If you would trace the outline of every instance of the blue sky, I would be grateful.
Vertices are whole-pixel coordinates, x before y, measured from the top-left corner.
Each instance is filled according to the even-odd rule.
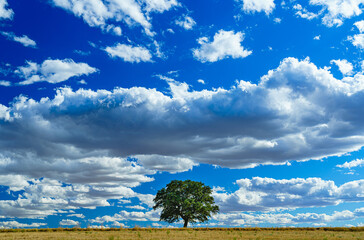
[[[221,210],[209,223],[195,226],[229,226],[234,227],[257,226],[362,226],[364,222],[364,161],[363,157],[364,135],[364,62],[362,56],[364,45],[364,0],[301,1],[253,0],[92,0],[0,0],[0,228],[27,227],[71,227],[75,225],[97,227],[169,226],[159,220],[159,212],[152,210],[153,198],[157,191],[174,179],[201,181],[213,188],[213,195]],[[179,227],[183,223],[175,223],[170,226]]]

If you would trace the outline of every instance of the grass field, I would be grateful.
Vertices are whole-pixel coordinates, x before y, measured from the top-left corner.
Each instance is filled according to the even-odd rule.
[[[207,239],[205,240],[222,239],[237,240],[239,239],[250,240],[287,239],[309,239],[332,240],[336,239],[347,240],[364,240],[364,227],[358,228],[198,228],[176,229],[135,228],[131,229],[106,229],[102,230],[92,229],[36,229],[27,230],[17,229],[0,230],[0,239],[27,239],[31,240],[42,239],[55,239],[59,240],[64,239],[75,239],[79,240],[84,239],[123,240],[145,239],[149,240],[166,239],[176,240],[191,239]]]

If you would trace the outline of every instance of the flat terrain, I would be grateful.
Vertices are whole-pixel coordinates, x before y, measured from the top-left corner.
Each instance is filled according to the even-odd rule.
[[[336,239],[345,240],[364,240],[364,227],[359,228],[273,228],[240,228],[209,228],[171,229],[138,228],[130,229],[111,229],[103,230],[81,229],[47,229],[37,230],[0,230],[0,239],[25,239],[29,240],[42,239],[75,239],[79,240],[84,239],[123,240],[146,239],[151,240],[164,239],[168,240],[201,239],[211,240],[216,239],[227,239],[235,240],[242,239],[246,240],[291,239],[309,239],[332,240]]]

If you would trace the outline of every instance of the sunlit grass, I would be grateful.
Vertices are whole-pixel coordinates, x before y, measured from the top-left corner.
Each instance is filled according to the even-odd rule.
[[[0,230],[0,239],[28,239],[32,240],[39,239],[74,239],[78,240],[85,239],[107,239],[111,240],[144,239],[169,239],[173,240],[186,239],[202,239],[211,240],[215,239],[248,240],[299,239],[305,239],[336,240],[340,239],[355,240],[364,239],[364,227],[346,228],[342,227],[332,228],[247,228],[187,228],[171,229],[165,228],[161,229],[151,228],[138,228],[129,229],[117,228],[102,229],[76,228],[37,229],[8,229]]]

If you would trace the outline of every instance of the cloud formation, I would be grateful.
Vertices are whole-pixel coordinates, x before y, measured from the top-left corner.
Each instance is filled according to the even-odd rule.
[[[305,179],[301,178],[287,179],[280,180],[269,178],[255,177],[251,179],[242,179],[235,181],[240,188],[232,193],[228,193],[220,188],[215,190],[213,194],[215,201],[220,207],[221,212],[242,211],[265,211],[300,208],[307,207],[319,207],[332,205],[336,205],[342,202],[359,202],[364,200],[364,180],[348,182],[340,186],[336,186],[334,182],[330,180],[323,180],[319,178],[309,178]]]
[[[336,167],[343,168],[351,169],[352,168],[364,166],[364,159],[357,159],[349,162],[345,162],[345,163],[341,165],[337,165]]]
[[[305,224],[309,223],[318,224],[324,224],[336,221],[350,221],[363,216],[362,211],[364,209],[356,209],[354,212],[346,210],[339,212],[335,212],[332,214],[327,214],[309,213],[311,212],[294,214],[286,213],[264,213],[260,214],[248,213],[220,213],[216,215],[212,216],[212,219],[218,221],[218,225],[237,226],[252,226],[262,224],[268,224],[284,226],[288,226],[300,224]]]
[[[108,53],[110,57],[116,57],[120,58],[124,61],[133,63],[146,62],[151,62],[152,56],[148,49],[144,47],[140,46],[134,46],[122,44],[118,43],[116,46],[110,47],[106,47],[104,50]]]
[[[110,216],[106,215],[101,217],[97,217],[94,219],[90,220],[91,223],[100,223],[98,224],[105,223],[115,222],[126,221],[139,221],[143,222],[148,221],[159,221],[160,213],[160,212],[152,210],[148,211],[133,211],[129,212],[124,210],[117,213],[112,216]]]
[[[0,86],[8,87],[11,86],[11,82],[10,81],[0,80]]]
[[[68,219],[64,219],[60,221],[59,224],[59,225],[64,226],[74,226],[79,225],[79,222],[74,220]]]
[[[202,46],[196,49],[193,49],[193,54],[196,59],[202,62],[215,62],[229,57],[234,58],[244,58],[250,55],[252,51],[247,50],[240,44],[244,39],[244,34],[241,32],[234,33],[234,31],[219,30],[214,36],[213,41],[210,42],[207,37],[202,37],[198,39],[198,43]]]
[[[269,15],[273,11],[275,7],[274,0],[234,0],[239,3],[243,2],[242,3],[242,10],[247,13],[264,12],[265,12],[266,15]]]
[[[352,63],[349,62],[345,59],[342,60],[340,59],[336,60],[331,60],[330,63],[338,66],[340,72],[345,76],[350,75],[348,76],[352,75],[353,71],[353,67]]]
[[[84,0],[52,0],[53,5],[61,8],[83,19],[90,27],[99,27],[104,30],[116,32],[121,34],[121,30],[119,26],[114,26],[119,22],[124,22],[130,27],[136,24],[142,27],[147,35],[153,36],[152,25],[150,21],[149,12],[161,13],[179,5],[179,3],[175,0],[144,0],[140,1],[130,0],[125,0],[121,1],[117,0],[96,0],[92,1]]]
[[[0,218],[43,218],[47,216],[57,214],[60,209],[66,210],[82,208],[94,209],[95,207],[106,206],[110,206],[109,199],[120,199],[139,198],[142,203],[149,204],[149,196],[145,196],[134,192],[130,187],[136,186],[144,182],[150,181],[154,179],[144,176],[142,172],[138,173],[133,172],[133,169],[126,169],[113,179],[109,178],[100,179],[103,177],[95,175],[96,179],[88,184],[87,179],[92,179],[92,177],[86,175],[88,171],[82,171],[79,174],[74,168],[73,173],[75,175],[80,174],[73,179],[68,177],[67,181],[63,182],[55,179],[60,178],[56,176],[48,178],[43,178],[40,180],[28,178],[23,186],[11,187],[9,191],[16,190],[23,190],[16,200],[0,200]],[[106,168],[97,170],[99,172],[106,171]],[[63,176],[67,176],[67,173],[63,173]],[[7,184],[2,181],[1,185]],[[9,179],[13,176],[8,175]],[[100,181],[105,180],[104,184]],[[119,171],[121,167],[117,167]],[[99,182],[95,184],[95,180]]]
[[[53,59],[49,59],[40,64],[35,63],[28,60],[26,66],[19,67],[15,72],[19,77],[26,80],[19,82],[20,85],[27,85],[32,84],[38,82],[46,82],[54,84],[65,81],[73,77],[84,75],[88,75],[99,71],[95,68],[91,67],[85,63],[77,63],[70,59],[58,60],[60,59],[51,60]]]
[[[362,15],[362,4],[364,4],[364,0],[348,0],[344,1],[340,0],[310,0],[309,3],[315,6],[322,6],[320,13],[322,12],[324,15],[322,19],[323,24],[329,27],[337,26],[341,26],[344,20],[357,16]]]
[[[295,4],[293,7],[293,8],[296,12],[296,15],[300,17],[305,19],[310,20],[317,18],[319,15],[320,14],[316,14],[312,12],[310,12],[305,8],[301,7],[303,6],[299,4]]]
[[[230,89],[191,91],[186,83],[180,83],[172,80],[168,81],[170,93],[166,94],[156,90],[141,87],[127,88],[117,88],[111,91],[101,90],[82,90],[74,91],[69,88],[60,88],[53,99],[45,98],[39,101],[22,97],[17,98],[8,106],[0,105],[0,139],[0,149],[5,158],[16,159],[14,164],[19,164],[21,159],[31,161],[35,159],[61,159],[113,157],[122,158],[143,154],[145,163],[154,166],[153,156],[159,156],[167,162],[174,162],[189,169],[194,163],[206,163],[235,168],[253,167],[260,164],[280,164],[293,160],[321,159],[328,156],[339,155],[360,149],[364,145],[362,117],[363,113],[359,103],[363,101],[364,78],[361,72],[339,80],[333,77],[328,68],[319,69],[307,59],[302,61],[291,57],[283,60],[277,69],[269,71],[258,84],[241,81]]]
[[[14,221],[1,221],[0,224],[0,229],[20,228],[39,228],[39,227],[47,225],[46,223],[30,223],[32,224],[20,223],[19,222],[12,220]]]
[[[339,155],[360,149],[364,144],[363,108],[360,103],[364,102],[364,77],[361,71],[337,80],[331,73],[329,68],[318,68],[307,59],[285,58],[276,69],[270,71],[256,84],[240,81],[229,89],[222,88],[198,91],[190,90],[188,85],[162,76],[169,85],[170,93],[141,87],[117,88],[111,91],[103,90],[73,90],[67,87],[58,89],[54,98],[44,98],[38,101],[20,95],[7,106],[0,105],[0,185],[9,186],[11,191],[25,190],[18,199],[0,201],[0,215],[19,217],[40,217],[56,213],[56,209],[66,209],[84,207],[109,206],[107,200],[136,197],[149,206],[153,204],[153,196],[136,194],[131,188],[153,180],[150,176],[158,171],[179,172],[188,171],[200,163],[205,163],[234,168],[254,167],[260,164],[283,164],[288,161],[297,160],[320,159],[328,156]],[[341,201],[362,201],[364,181],[353,181],[337,187],[333,182],[315,178],[283,180],[253,178],[238,181],[240,189],[234,193],[219,192],[219,201],[226,206],[232,206],[236,209],[268,210],[272,208],[336,205]],[[266,195],[270,188],[270,198]]]
[[[0,0],[0,20],[5,19],[12,19],[14,14],[13,10],[8,8],[8,4],[7,0]]]
[[[20,37],[21,36],[16,36],[14,33],[10,32],[0,32],[2,35],[6,37],[10,40],[21,43],[23,46],[28,47],[36,48],[37,47],[36,42],[28,37],[29,36],[24,35]]]
[[[177,25],[185,29],[186,30],[191,30],[196,24],[196,23],[193,18],[187,15],[183,15],[183,16],[176,20],[175,23]]]
[[[364,32],[364,20],[360,20],[362,21],[355,22],[354,25],[356,26],[360,33]]]

